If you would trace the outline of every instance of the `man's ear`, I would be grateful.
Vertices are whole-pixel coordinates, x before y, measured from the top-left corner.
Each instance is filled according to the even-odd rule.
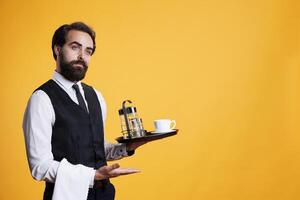
[[[58,56],[60,53],[62,49],[60,46],[56,45],[54,47],[54,51],[57,57],[58,57]]]

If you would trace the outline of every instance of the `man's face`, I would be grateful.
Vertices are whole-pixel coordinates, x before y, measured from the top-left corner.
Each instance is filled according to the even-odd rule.
[[[63,46],[59,51],[58,60],[57,58],[58,64],[58,69],[57,67],[58,72],[62,74],[65,78],[71,81],[76,82],[82,80],[85,76],[88,66],[93,50],[93,43],[92,39],[89,34],[84,32],[75,30],[68,31],[66,38],[66,42]]]

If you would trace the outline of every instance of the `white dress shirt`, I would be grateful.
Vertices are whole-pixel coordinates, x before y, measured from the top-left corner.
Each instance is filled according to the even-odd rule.
[[[27,156],[32,176],[37,180],[43,180],[54,183],[56,178],[57,173],[60,162],[55,161],[51,150],[51,146],[52,128],[55,122],[55,112],[49,97],[43,90],[38,90],[33,93],[28,102],[23,121],[23,128],[26,146]],[[123,144],[114,144],[105,142],[105,154],[107,160],[115,160],[127,156],[126,146]],[[70,97],[74,102],[78,104],[76,93],[72,86],[74,83],[64,78],[61,74],[54,72],[53,79]],[[103,122],[105,125],[106,115],[106,104],[101,93],[95,90],[96,93],[101,106]],[[95,170],[90,170],[90,176],[91,178],[89,187],[93,186]],[[87,107],[88,108],[81,82],[77,82],[78,85]]]

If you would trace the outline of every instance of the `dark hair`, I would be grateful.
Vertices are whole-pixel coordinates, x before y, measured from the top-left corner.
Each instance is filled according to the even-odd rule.
[[[71,24],[65,24],[59,27],[55,32],[52,39],[52,51],[54,59],[56,60],[57,57],[54,50],[54,46],[57,45],[61,47],[65,44],[66,41],[65,40],[67,35],[70,30],[76,30],[88,33],[92,39],[93,41],[93,50],[92,54],[94,53],[96,48],[95,37],[96,35],[94,31],[87,25],[82,22],[75,22]]]

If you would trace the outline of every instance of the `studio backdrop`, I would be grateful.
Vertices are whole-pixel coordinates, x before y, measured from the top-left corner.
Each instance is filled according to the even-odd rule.
[[[133,167],[141,170],[142,173],[111,179],[117,189],[116,200],[184,199],[189,200],[298,200],[300,196],[299,190],[300,168],[300,102],[300,3],[296,0],[161,0],[115,0],[107,1],[101,0],[81,1],[75,0],[29,1],[0,0],[0,46],[1,64],[0,93],[1,126],[0,143],[0,200],[20,199],[27,200],[42,199],[44,183],[33,180],[29,172],[22,129],[22,118],[29,97],[37,87],[52,77],[55,67],[55,62],[52,56],[51,41],[54,31],[63,24],[82,21],[90,25],[96,32],[96,51],[93,56],[84,82],[93,86],[103,93],[108,107],[108,115],[105,127],[107,141],[116,142],[115,138],[122,134],[118,112],[124,99],[129,99],[134,102],[147,130],[154,130],[153,120],[167,118],[177,120],[178,135],[161,140],[149,143],[139,149],[133,157],[110,163],[118,163],[123,167]]]

